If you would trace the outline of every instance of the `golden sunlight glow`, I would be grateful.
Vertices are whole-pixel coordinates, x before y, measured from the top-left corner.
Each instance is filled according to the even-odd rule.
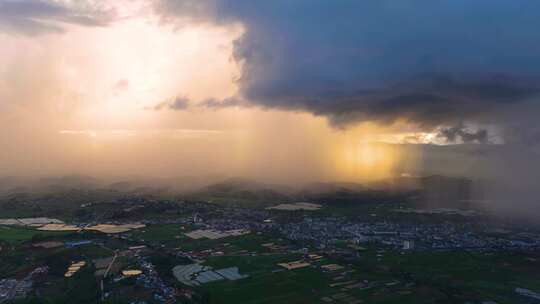
[[[397,152],[388,147],[378,143],[359,143],[343,147],[342,156],[339,165],[340,169],[349,180],[373,180],[385,178],[394,175],[394,168],[398,161],[398,157]]]
[[[337,135],[331,136],[338,139],[334,145],[333,154],[334,160],[341,179],[352,181],[371,181],[385,178],[393,176],[399,171],[398,165],[402,158],[399,148],[380,140],[388,136],[388,130],[373,124],[364,124],[350,130],[342,131]]]
[[[54,35],[44,38],[50,47],[46,51],[39,46],[40,50],[53,57],[55,53],[64,53],[61,59],[49,60],[63,86],[72,91],[80,105],[76,121],[83,128],[95,129],[100,128],[134,128],[133,124],[143,124],[156,119],[158,115],[149,110],[159,103],[180,96],[195,102],[209,98],[224,98],[235,94],[237,90],[235,81],[239,74],[239,67],[231,58],[233,42],[243,32],[240,26],[219,27],[205,26],[187,26],[176,29],[159,25],[158,21],[150,18],[133,18],[118,22],[107,28],[74,27],[63,35]],[[21,47],[27,42],[21,41]]]

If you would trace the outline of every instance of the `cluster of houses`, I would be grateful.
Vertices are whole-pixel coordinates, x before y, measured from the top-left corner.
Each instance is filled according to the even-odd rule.
[[[49,271],[49,267],[43,266],[35,269],[23,278],[19,280],[15,279],[4,279],[0,280],[0,303],[12,300],[25,298],[29,294],[32,289],[33,285],[33,279],[35,275],[45,274]]]
[[[343,218],[317,218],[305,217],[298,223],[291,223],[280,225],[278,229],[283,235],[292,240],[308,240],[317,243],[321,248],[325,248],[340,241],[349,241],[357,243],[373,242],[383,244],[398,249],[413,250],[461,250],[465,249],[486,250],[534,249],[540,247],[540,235],[533,233],[517,233],[502,235],[495,235],[475,229],[469,224],[462,224],[458,225],[447,222],[438,224],[377,222],[356,222]]]

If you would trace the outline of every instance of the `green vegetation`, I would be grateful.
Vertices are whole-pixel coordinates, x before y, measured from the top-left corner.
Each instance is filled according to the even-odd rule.
[[[513,290],[517,287],[540,291],[540,253],[488,253],[459,251],[401,252],[389,249],[383,245],[367,244],[356,259],[345,239],[327,247],[327,256],[307,267],[293,270],[286,270],[276,264],[302,259],[304,255],[295,253],[298,248],[309,248],[311,253],[318,253],[312,241],[289,241],[279,234],[255,233],[213,240],[207,239],[194,240],[183,234],[197,228],[175,224],[157,224],[118,235],[109,235],[95,231],[71,232],[46,232],[27,227],[11,226],[0,226],[0,278],[22,278],[39,266],[49,265],[49,272],[36,280],[31,296],[39,293],[40,299],[29,299],[15,303],[97,303],[99,279],[95,277],[91,259],[110,257],[116,252],[118,256],[105,283],[105,290],[112,292],[108,303],[128,303],[137,299],[152,303],[154,290],[132,278],[115,281],[121,270],[141,268],[139,256],[153,263],[161,279],[169,286],[187,289],[174,278],[171,269],[176,265],[193,263],[190,259],[178,257],[178,253],[192,251],[194,255],[204,259],[203,265],[215,268],[239,267],[240,273],[250,277],[236,281],[223,280],[195,287],[194,303],[222,304],[321,303],[323,297],[334,297],[333,303],[349,303],[335,298],[342,294],[351,301],[358,299],[364,303],[387,304],[458,303],[492,301],[501,304],[526,303],[527,299],[518,296]],[[206,219],[218,218],[233,211],[227,211],[221,206],[228,205],[243,206],[247,208],[265,208],[272,193],[258,193],[254,202],[249,193],[231,192],[237,200],[217,196],[213,204],[223,204],[219,207],[201,203],[193,206],[172,202],[139,204],[126,197],[115,202],[109,200],[81,207],[82,203],[95,201],[91,195],[70,193],[67,203],[59,203],[58,196],[42,197],[34,203],[31,198],[21,197],[7,201],[0,201],[0,212],[6,211],[7,216],[47,216],[66,220],[90,218],[97,221],[116,219],[128,222],[147,217],[153,219],[172,217],[195,210]],[[387,220],[391,222],[438,223],[443,221],[475,223],[469,218],[459,216],[400,213],[393,209],[411,208],[405,197],[394,196],[390,202],[388,197],[374,193],[358,204],[350,202],[357,197],[344,193],[320,203],[325,206],[319,211],[268,211],[276,222],[293,222],[307,214],[314,217],[337,216],[354,217],[366,222]],[[34,248],[30,243],[50,240],[61,241],[92,240],[93,244],[72,248]],[[85,261],[89,264],[69,280],[63,277],[71,261]],[[320,266],[334,263],[345,267],[341,270],[331,271],[322,270]],[[353,282],[359,286],[348,288],[331,284]],[[129,246],[147,244],[144,250],[127,250]],[[268,248],[265,243],[280,245],[275,248]],[[111,199],[118,195],[102,193]],[[279,198],[279,202],[286,202],[287,198]]]
[[[41,298],[48,299],[53,303],[57,303],[61,304],[66,303],[96,303],[99,297],[99,289],[98,282],[94,276],[95,269],[90,266],[85,266],[72,277],[70,278],[56,278],[53,285],[49,286],[48,285],[41,289]]]
[[[194,263],[189,258],[183,257],[178,257],[165,254],[161,253],[158,253],[151,256],[150,260],[155,267],[156,270],[165,281],[171,284],[177,285],[178,282],[174,276],[172,270],[173,267],[177,265],[184,265]]]
[[[211,249],[216,251],[220,250],[226,253],[232,253],[240,251],[261,252],[265,252],[268,250],[260,245],[271,242],[276,243],[285,244],[286,242],[277,240],[275,236],[264,234],[261,235],[253,233],[240,236],[229,237],[213,240],[204,238],[196,240],[186,236],[185,233],[190,231],[194,228],[188,227],[183,227],[173,224],[168,224],[164,225],[151,225],[141,229],[134,230],[130,232],[130,238],[142,242],[150,243],[155,245],[164,246],[168,248],[178,248],[184,251],[204,250]]]
[[[204,285],[200,288],[207,294],[208,303],[217,304],[240,303],[320,303],[322,298],[344,293],[350,296],[368,303],[392,304],[403,303],[457,303],[491,301],[498,303],[525,303],[523,298],[517,295],[513,290],[517,287],[540,291],[540,255],[533,253],[412,252],[404,254],[394,251],[386,251],[369,245],[367,250],[362,252],[362,257],[352,265],[342,261],[325,259],[313,263],[310,267],[287,271],[281,271],[277,263],[296,260],[301,256],[273,254],[253,256],[229,256],[208,258],[204,264],[216,268],[238,266],[242,274],[250,274],[249,278],[233,282],[229,281],[220,281]],[[349,290],[329,285],[341,281],[365,282],[365,288],[354,288]],[[324,272],[317,266],[334,263],[346,266],[343,270],[332,272]]]
[[[51,237],[65,236],[71,232],[49,231],[42,231],[31,228],[22,227],[16,226],[0,226],[0,241],[5,241],[9,243],[19,243],[30,240],[34,239],[39,240]]]
[[[180,225],[172,224],[166,224],[164,225],[151,225],[146,227],[142,229],[137,229],[130,232],[133,238],[150,242],[168,242],[176,240],[182,238],[182,239],[186,238],[184,235],[184,231]]]
[[[207,284],[201,287],[207,294],[210,303],[222,304],[237,303],[314,303],[328,291],[328,280],[320,270],[311,267],[289,271],[284,270],[276,264],[296,260],[301,257],[297,255],[265,255],[259,256],[225,257],[208,259],[205,264],[217,268],[238,266],[241,273],[250,275],[250,277],[239,281],[223,281]]]
[[[216,257],[209,258],[205,261],[204,265],[210,266],[216,269],[237,266],[242,274],[251,274],[249,275],[267,273],[280,268],[277,263],[293,261],[299,259],[301,255],[281,254],[272,254],[268,255],[246,256],[238,256]]]
[[[204,289],[208,292],[209,302],[218,304],[237,303],[244,303],[248,304],[261,303],[315,303],[324,293],[327,288],[327,281],[323,275],[318,270],[309,268],[292,271],[284,271],[277,273],[270,273],[255,275],[252,277],[244,279],[240,282],[228,281],[218,282],[205,285]]]
[[[239,251],[260,252],[265,252],[268,250],[260,245],[262,244],[272,242],[277,243],[281,242],[269,235],[260,235],[251,233],[246,235],[229,237],[215,240],[207,239],[201,239],[197,240],[186,238],[182,244],[180,244],[180,248],[185,251],[214,249],[222,251],[227,254],[241,252]]]
[[[418,252],[403,254],[396,252],[377,252],[373,250],[368,250],[360,261],[353,266],[359,272],[362,279],[374,282],[382,282],[395,281],[400,283],[393,287],[384,287],[388,292],[363,291],[356,294],[364,299],[368,299],[372,303],[424,303],[421,299],[429,295],[430,300],[426,303],[460,303],[472,300],[481,301],[494,301],[498,303],[519,303],[519,297],[512,291],[516,287],[529,288],[535,290],[540,290],[540,264],[523,253],[516,254],[502,253],[437,252]],[[405,287],[406,283],[410,283],[411,287]]]

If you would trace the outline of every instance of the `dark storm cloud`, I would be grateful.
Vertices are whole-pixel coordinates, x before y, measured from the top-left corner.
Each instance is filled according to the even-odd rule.
[[[464,125],[458,125],[458,126],[442,128],[437,136],[444,138],[447,142],[451,143],[455,143],[460,140],[464,143],[488,143],[488,131],[485,129],[480,129],[476,131],[472,131],[467,129]]]
[[[177,96],[171,100],[162,102],[156,105],[153,109],[156,110],[161,110],[165,109],[174,110],[178,111],[185,110],[189,107],[190,103],[189,99],[186,97],[181,96]]]
[[[248,106],[250,105],[243,100],[235,97],[229,97],[227,98],[221,99],[211,98],[203,101],[197,104],[198,107],[201,107],[213,109],[217,109],[231,107],[244,106]]]
[[[4,31],[28,35],[36,35],[46,33],[56,33],[63,32],[62,23],[66,24],[76,24],[84,26],[106,26],[113,18],[113,12],[99,9],[77,9],[72,6],[63,5],[57,2],[42,0],[0,0],[0,31]]]
[[[242,23],[246,32],[235,42],[234,57],[243,64],[240,85],[242,97],[264,107],[309,111],[316,114],[327,116],[334,125],[341,126],[361,120],[375,120],[392,121],[397,118],[407,118],[419,124],[432,127],[443,124],[453,124],[466,119],[498,119],[508,107],[536,97],[540,86],[540,24],[540,2],[535,0],[478,0],[428,1],[414,0],[392,1],[388,0],[370,1],[343,0],[339,1],[313,0],[226,0],[194,1],[160,0],[156,2],[156,11],[164,16],[164,20],[186,20],[219,24]]]
[[[180,111],[186,110],[192,108],[219,109],[242,106],[247,107],[251,106],[250,104],[243,100],[236,97],[231,97],[220,99],[216,98],[212,98],[206,99],[196,103],[191,101],[188,97],[178,96],[176,97],[162,102],[151,108],[147,108],[150,110],[158,110],[156,111],[167,109],[167,110]]]

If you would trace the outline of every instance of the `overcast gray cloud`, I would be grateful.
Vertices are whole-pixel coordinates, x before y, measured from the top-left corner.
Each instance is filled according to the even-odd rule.
[[[540,8],[540,2],[533,0],[475,0],[429,1],[413,0],[393,1],[389,0],[369,1],[344,0],[340,1],[312,0],[208,0],[157,0],[155,8],[168,21],[188,19],[194,21],[224,24],[236,22],[244,25],[246,32],[235,44],[235,58],[244,64],[239,84],[244,98],[264,107],[303,110],[328,117],[331,123],[339,127],[362,120],[392,121],[397,118],[406,118],[424,127],[458,124],[464,121],[505,121],[507,110],[525,102],[536,102],[540,86]]]
[[[236,97],[227,97],[229,98],[219,99],[213,98],[205,100],[204,100],[196,105],[200,107],[211,109],[218,109],[230,107],[235,107],[239,106],[248,107],[250,106],[250,104],[243,100]]]
[[[213,98],[206,99],[201,101],[197,103],[192,102],[190,99],[184,96],[178,96],[159,103],[155,106],[151,108],[146,108],[149,110],[154,110],[158,111],[163,110],[183,111],[191,108],[214,109],[220,109],[234,107],[249,107],[252,105],[243,100],[236,97],[229,97],[221,99]]]
[[[106,10],[102,9],[98,6],[87,5],[79,6],[75,4],[69,5],[57,2],[44,0],[0,0],[0,30],[18,34],[33,35],[48,33],[62,33],[64,24],[76,24],[84,26],[105,26],[113,20],[114,12],[110,10]]]
[[[189,99],[187,97],[183,96],[178,96],[174,98],[173,99],[162,102],[156,105],[153,109],[156,110],[170,109],[171,110],[185,110],[189,107],[190,103]]]
[[[460,140],[464,143],[488,143],[489,137],[488,131],[485,129],[481,129],[474,131],[469,129],[462,125],[452,127],[442,128],[437,136],[444,138],[447,142],[452,143],[456,143],[460,141]]]

